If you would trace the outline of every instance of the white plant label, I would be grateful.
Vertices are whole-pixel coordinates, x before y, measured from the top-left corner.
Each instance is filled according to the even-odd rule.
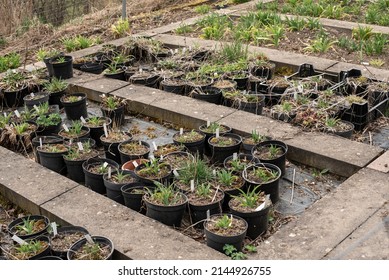
[[[85,150],[84,149],[83,144],[80,142],[78,142],[77,145],[78,145],[78,149],[81,151]]]
[[[68,132],[69,132],[69,129],[66,124],[63,124],[62,126],[65,131]]]
[[[111,167],[108,167],[108,176],[109,180],[111,177],[112,171]]]
[[[108,165],[108,163],[106,162],[105,163],[104,161],[103,166],[105,169]]]
[[[217,128],[216,131],[216,138],[219,138],[219,128]]]
[[[15,110],[14,112],[17,118],[20,118],[21,116],[18,110]],[[5,118],[6,117],[6,113],[4,113]]]
[[[108,135],[108,132],[106,123],[103,124],[104,134],[107,139]]]
[[[238,157],[236,152],[234,153],[233,154],[233,160],[237,160]]]
[[[107,96],[104,94],[102,94],[102,98],[105,98]]]
[[[163,155],[161,155],[160,158],[161,162],[164,158]]]
[[[185,53],[187,49],[186,48],[185,46],[182,51],[184,52],[182,53]]]
[[[211,126],[210,125],[210,120],[207,120],[207,127]]]
[[[52,222],[51,225],[51,227],[53,231],[54,236],[56,236],[58,233],[57,228],[57,224],[54,222]]]
[[[230,218],[230,222],[229,226],[231,226],[233,222],[233,217],[231,213]]]
[[[137,166],[138,168],[138,163],[135,161],[133,161],[132,163],[136,169]]]
[[[85,234],[85,237],[88,243],[93,244],[95,243],[92,238],[88,233],[86,236]]]
[[[153,140],[152,144],[154,148],[154,150],[157,150],[158,148],[155,142]]]
[[[213,176],[216,176],[216,170],[214,168],[213,170],[212,173],[213,171]]]
[[[179,177],[179,174],[175,168],[173,171],[174,176],[177,178]]]
[[[139,68],[139,72],[142,73],[143,73],[143,69],[141,68]]]
[[[190,183],[191,192],[194,192],[195,189],[194,180],[191,180]]]
[[[189,51],[192,51],[192,46],[189,46]]]
[[[33,105],[33,108],[37,111],[39,111],[39,108],[35,105]]]
[[[178,49],[175,49],[175,53],[177,54],[178,53]]]
[[[13,240],[19,244],[22,245],[23,245],[28,243],[19,237],[15,235],[13,235],[12,237],[12,241]]]
[[[183,128],[180,128],[180,135],[183,135]]]
[[[4,117],[7,117],[7,114],[5,112],[3,113]]]
[[[80,119],[83,124],[87,123],[86,122],[85,118],[82,116],[81,115]]]
[[[210,219],[210,212],[209,208],[206,212],[206,217],[208,218],[206,218],[208,222]]]
[[[30,95],[32,98],[36,96],[35,95],[34,93],[30,93]]]
[[[255,211],[259,211],[263,209],[264,209],[264,208],[266,204],[266,199],[265,202],[264,202],[258,206],[255,210]]]
[[[42,138],[39,138],[40,148],[42,148],[43,144]]]
[[[173,56],[174,52],[173,49],[170,49],[170,52]]]

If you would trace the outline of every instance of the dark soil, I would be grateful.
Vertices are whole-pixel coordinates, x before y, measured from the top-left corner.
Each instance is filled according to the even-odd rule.
[[[81,232],[65,232],[61,233],[58,233],[55,237],[51,238],[51,243],[52,249],[56,251],[63,252],[68,251],[72,244],[73,244],[84,237],[85,233]]]
[[[243,220],[233,218],[231,226],[226,229],[217,227],[216,224],[217,220],[223,216],[213,216],[215,217],[211,217],[211,220],[205,223],[205,227],[210,231],[216,234],[224,236],[234,236],[242,234],[246,229],[246,225]]]
[[[198,206],[207,205],[215,203],[221,201],[223,197],[224,197],[222,192],[218,191],[215,197],[216,190],[215,189],[211,189],[211,191],[209,195],[207,196],[200,196],[195,193],[197,192],[192,192],[187,195],[190,204]],[[215,198],[213,201],[214,196]]]

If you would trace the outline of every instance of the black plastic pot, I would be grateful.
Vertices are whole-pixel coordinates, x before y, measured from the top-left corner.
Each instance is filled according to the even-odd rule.
[[[243,77],[245,78],[233,78],[233,82],[234,80],[237,84],[237,89],[240,90],[246,90],[248,86],[248,77]]]
[[[183,194],[181,194],[185,200],[182,204],[171,206],[158,205],[151,202],[144,198],[144,201],[146,205],[147,210],[146,211],[146,216],[154,219],[166,225],[170,226],[179,227],[181,224],[182,218],[186,209],[188,201],[187,197]]]
[[[354,124],[350,122],[342,120],[340,121],[347,124],[350,126],[350,129],[343,131],[329,131],[327,132],[332,133],[341,137],[350,139],[352,136],[354,128]]]
[[[248,161],[249,161],[249,165],[260,163],[259,159],[255,157],[251,154],[251,150],[250,149],[250,154],[242,153],[237,154],[237,158],[240,159],[244,159]],[[230,170],[231,169],[228,164],[229,161],[232,160],[233,160],[233,155],[229,155],[231,156],[226,157],[223,163],[224,168],[228,170]]]
[[[236,143],[232,145],[228,146],[219,146],[213,143],[213,139],[216,139],[216,135],[209,138],[208,143],[210,147],[211,151],[211,156],[210,161],[215,164],[223,164],[224,160],[229,156],[233,155],[235,153],[239,153],[241,142],[242,144],[242,137],[237,134],[231,133],[227,133],[219,137],[224,137],[233,139]]]
[[[128,161],[131,161],[136,159],[143,158],[147,159],[149,155],[150,151],[150,146],[147,142],[143,141],[140,141],[142,145],[143,146],[147,147],[147,149],[148,151],[142,154],[128,154],[124,151],[123,150],[123,145],[133,142],[137,142],[139,141],[132,140],[128,140],[123,142],[122,142],[118,145],[118,149],[120,156],[120,160],[121,164],[123,164]]]
[[[246,185],[249,190],[252,190],[258,187],[258,191],[262,191],[266,194],[270,194],[270,198],[273,204],[275,204],[279,199],[279,183],[281,176],[281,171],[279,167],[273,164],[267,163],[260,163],[258,164],[249,166],[244,170],[242,174],[244,179],[246,183]],[[247,170],[249,170],[255,168],[260,168],[258,167],[262,167],[278,173],[278,176],[274,179],[266,183],[260,183],[252,181],[247,178]]]
[[[134,171],[135,176],[138,180],[138,181],[151,184],[155,181],[157,181],[165,185],[166,185],[170,184],[172,172],[171,166],[169,164],[168,166],[169,172],[167,175],[159,177],[160,178],[152,178],[154,179],[144,177],[139,174],[139,171],[147,166],[145,164],[141,164],[136,167]]]
[[[124,70],[122,71],[120,71],[116,73],[104,73],[104,76],[107,78],[115,79],[125,81],[125,74]]]
[[[27,95],[23,98],[25,106],[30,110],[34,108],[34,105],[37,106],[49,101],[49,95],[45,93],[36,93],[34,99],[31,95]]]
[[[121,190],[124,201],[125,206],[143,214],[147,213],[146,212],[146,208],[143,203],[143,198],[144,192],[146,189],[154,189],[155,185],[153,184],[149,184],[142,182],[135,182],[133,183],[127,184],[121,187]],[[135,190],[137,190],[140,192],[135,192],[133,193],[131,192]]]
[[[65,161],[64,163],[63,155],[67,153],[69,151],[58,152],[54,153],[52,152],[42,151],[38,145],[37,150],[41,165],[53,171],[62,175],[66,175],[67,171]]]
[[[64,96],[62,96],[60,100],[64,107],[67,119],[72,120],[79,120],[81,116],[85,118],[85,119],[88,117],[86,101],[86,94],[84,93],[75,93]],[[64,99],[67,96],[76,96],[81,97],[81,100],[79,100],[75,102],[65,102]]]
[[[103,175],[105,174],[96,174],[89,171],[89,167],[95,165],[100,165],[106,162],[108,163],[112,170],[118,169],[120,165],[116,162],[112,160],[103,158],[92,158],[85,161],[82,165],[82,166],[85,176],[85,186],[98,193],[102,194],[106,194],[106,188],[104,184]]]
[[[110,251],[109,255],[103,260],[108,260],[112,259],[113,251],[114,253],[114,246],[113,242],[109,239],[105,237],[99,236],[91,236],[92,240],[96,243],[101,244],[100,246],[109,246],[110,250]],[[67,253],[67,259],[70,260],[74,260],[74,256],[77,251],[88,242],[86,238],[83,238],[72,245]]]
[[[234,246],[238,251],[241,251],[244,238],[245,238],[248,226],[246,221],[243,219],[237,216],[233,216],[233,219],[243,220],[246,225],[246,229],[241,233],[237,235],[231,236],[225,236],[216,234],[208,230],[207,225],[210,222],[206,221],[204,223],[204,228],[206,239],[207,246],[208,246],[220,252],[224,253],[223,247],[227,244]],[[211,218],[215,216],[220,216],[224,214],[217,214],[212,216],[211,217]]]
[[[49,105],[57,105],[60,107],[58,108],[63,108],[63,105],[61,101],[61,97],[65,95],[66,93],[66,88],[65,90],[61,90],[63,91],[49,93]]]
[[[125,113],[125,107],[124,105],[120,107],[113,110],[112,110],[105,108],[101,108],[102,113],[104,117],[110,118],[112,121],[112,125],[115,127],[120,127],[123,123],[124,125]]]
[[[173,93],[181,95],[184,95],[185,89],[185,84],[184,82],[180,83],[180,80],[178,80],[173,83],[168,80],[162,80],[160,83],[162,90]]]
[[[257,115],[261,115],[263,110],[264,102],[265,99],[264,95],[260,94],[250,94],[252,93],[248,94],[254,96],[259,99],[258,100],[257,102],[245,102],[243,101],[239,102],[237,108],[240,110],[252,113]]]
[[[121,190],[122,186],[129,184],[127,183],[116,183],[108,179],[108,174],[104,174],[103,178],[104,184],[106,188],[107,197],[123,205],[124,205],[124,199],[122,195],[122,191]],[[132,178],[133,174],[134,173],[127,171],[122,170],[123,174],[127,174],[131,176]],[[111,175],[115,175],[118,171],[112,171]]]
[[[121,157],[118,148],[119,144],[125,141],[133,140],[131,136],[129,136],[129,139],[118,142],[107,142],[103,134],[100,138],[100,140],[104,148],[105,153],[105,157],[109,159],[113,160],[118,163],[121,163]]]
[[[48,246],[41,252],[27,259],[28,260],[37,260],[42,258],[43,257],[49,256],[51,252],[51,248],[50,241],[49,237],[44,235],[40,235],[33,238],[30,238],[25,240],[26,242],[35,241],[42,241],[46,243],[47,243]],[[16,245],[14,246],[18,246],[20,245]]]
[[[34,238],[43,235],[47,234],[47,230],[50,224],[50,223],[49,219],[45,216],[41,215],[29,215],[24,217],[18,218],[9,223],[7,228],[9,233],[11,236],[15,235],[24,240]],[[45,225],[44,228],[39,231],[35,232],[36,233],[22,235],[18,234],[15,227],[19,225],[23,225],[23,224],[25,220],[29,220],[29,221],[33,220],[37,221],[38,220],[43,220]]]
[[[218,214],[222,212],[222,206],[224,198],[224,193],[220,190],[218,191],[223,193],[223,197],[219,200],[205,205],[198,205],[192,204],[189,200],[189,203],[188,201],[190,217],[191,215],[192,224],[196,224],[196,227],[201,228],[203,228],[204,224],[199,221],[204,221],[207,217],[207,212],[209,209],[210,215]]]
[[[268,225],[268,215],[270,208],[269,206],[259,211],[247,212],[243,212],[236,210],[232,207],[230,202],[229,206],[230,212],[234,215],[238,216],[244,219],[245,219],[248,224],[247,234],[245,234],[253,240],[257,238],[258,236],[267,231]]]
[[[216,135],[216,133],[214,132],[207,132],[206,129],[207,128],[206,124],[199,126],[199,130],[205,134],[206,136],[204,144],[204,154],[208,156],[210,156],[212,155],[212,151],[210,146],[208,142],[209,138]],[[219,135],[225,135],[223,134],[228,133],[232,132],[232,128],[226,125],[219,125],[224,129],[221,131],[219,131]]]
[[[80,68],[81,71],[93,74],[100,74],[102,73],[104,69],[103,68],[103,64],[96,63],[90,62],[88,63],[83,64]]]
[[[91,137],[94,141],[95,140],[97,148],[102,146],[102,141],[101,143],[100,137],[104,135],[104,127],[103,125],[99,126],[91,126],[87,124],[84,124],[84,126],[89,128],[90,130],[90,139]],[[110,118],[105,118],[105,123],[107,127],[107,129],[110,127],[112,122]],[[88,119],[86,119],[86,122],[88,122]]]
[[[91,138],[90,137],[90,131],[89,127],[82,127],[82,129],[81,133],[73,138],[69,137],[71,136],[66,136],[62,134],[64,131],[64,129],[62,129],[58,132],[58,136],[61,137],[66,141],[72,140],[73,142],[77,142]]]
[[[23,87],[23,88],[14,91],[4,90],[2,91],[3,95],[3,104],[5,107],[12,108],[23,105],[23,97],[28,94],[28,89],[27,87]]]
[[[32,141],[33,151],[35,155],[36,162],[40,163],[40,159],[39,154],[36,149],[40,144],[40,139],[42,139],[42,144],[61,144],[63,143],[63,139],[56,136],[37,136],[32,139]]]
[[[255,76],[255,77],[259,77],[269,79],[271,79],[275,70],[275,64],[273,63],[269,63],[265,65],[256,65],[251,68],[251,74]]]
[[[259,143],[255,146],[253,148],[251,152],[254,156],[258,158],[261,163],[270,163],[275,165],[279,167],[282,173],[282,176],[284,176],[286,171],[286,165],[285,167],[286,161],[286,156],[288,149],[288,148],[287,144],[281,141],[275,140],[267,140],[269,141],[264,141]],[[281,148],[283,152],[279,157],[272,159],[265,159],[260,157],[256,152],[256,150],[262,147],[270,147],[271,145],[274,146]]]
[[[65,62],[56,63],[57,57],[50,59],[50,63],[52,64],[53,70],[53,76],[59,79],[68,79],[73,77],[73,58],[70,56],[62,56],[65,58]]]
[[[68,178],[76,182],[81,183],[85,182],[85,175],[83,170],[82,165],[87,159],[77,160],[69,160],[64,157],[64,161],[66,165],[68,174]]]
[[[188,150],[188,151],[194,155],[199,155],[200,158],[202,158],[204,153],[204,147],[206,135],[202,132],[198,132],[203,135],[203,138],[200,140],[193,142],[180,142],[176,140],[175,141],[175,136],[180,134],[179,133],[178,131],[177,133],[173,135],[173,142],[178,145],[184,145]]]
[[[44,58],[43,60],[46,66],[48,73],[49,77],[52,77],[54,74],[53,67],[50,61],[53,57],[48,57],[50,58]]]
[[[211,87],[206,87],[206,88],[199,90],[200,89],[194,90],[188,95],[195,99],[202,100],[211,103],[216,104],[220,104],[222,95],[222,92],[219,90],[215,88]]]
[[[89,234],[88,230],[83,227],[77,226],[63,226],[65,227],[60,227],[57,229],[58,237],[59,238],[68,234],[81,233],[84,235]],[[62,259],[66,259],[68,250],[64,250],[64,251],[56,249],[56,248],[52,246],[51,248],[52,252],[53,255],[57,257]],[[51,239],[56,238],[53,236],[51,236]],[[70,246],[74,244],[70,244],[69,247],[70,250]]]

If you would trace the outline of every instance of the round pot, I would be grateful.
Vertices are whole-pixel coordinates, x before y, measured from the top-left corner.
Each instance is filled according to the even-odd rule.
[[[257,102],[246,102],[242,101],[238,103],[238,109],[244,111],[252,113],[257,115],[261,115],[263,110],[264,102],[265,98],[264,95],[260,94],[248,94],[254,96],[259,99]]]
[[[288,149],[288,148],[287,144],[281,141],[275,140],[267,140],[269,141],[264,141],[259,143],[253,147],[251,153],[260,160],[261,163],[268,163],[273,164],[279,167],[282,173],[282,176],[284,176],[286,171],[286,165],[285,167],[286,161],[286,156]],[[271,159],[266,159],[261,157],[257,152],[257,150],[263,147],[270,147],[271,145],[274,146],[278,147],[282,150],[282,154],[279,156],[275,158]]]
[[[112,160],[103,158],[93,158],[86,160],[82,165],[82,166],[85,176],[85,186],[98,193],[102,194],[106,194],[106,188],[104,184],[103,175],[105,174],[97,174],[90,171],[89,172],[89,167],[93,166],[94,165],[100,165],[106,162],[113,168],[110,169],[114,170],[119,168],[119,164]]]
[[[101,74],[103,70],[103,65],[98,63],[94,63],[88,62],[90,63],[86,63],[81,66],[80,65],[80,70],[84,72],[95,74]]]
[[[168,174],[167,174],[163,176],[152,178],[147,178],[139,174],[139,171],[145,168],[147,166],[144,164],[140,164],[142,165],[137,166],[134,171],[135,177],[141,182],[148,183],[152,184],[155,181],[161,182],[163,184],[169,184],[171,180],[172,170],[170,165],[165,165],[169,168],[166,168],[169,170]]]
[[[97,243],[101,246],[106,246],[110,249],[108,249],[109,254],[104,258],[101,260],[107,260],[112,259],[112,256],[114,251],[114,247],[113,242],[109,239],[105,237],[99,236],[91,236],[92,240],[96,243]],[[72,245],[67,253],[67,259],[70,260],[75,260],[75,258],[76,252],[80,250],[84,245],[88,243],[87,239],[83,238]],[[94,258],[89,258],[87,259],[91,260]]]
[[[231,201],[230,199],[229,206],[230,212],[234,215],[238,216],[246,220],[248,227],[247,232],[247,236],[254,240],[261,234],[266,232],[268,227],[268,216],[270,208],[269,206],[266,207],[261,210],[257,211],[248,212],[244,212],[236,210],[231,206]]]
[[[64,56],[65,58],[65,62],[57,63],[55,62],[57,58],[58,57],[52,58],[50,60],[51,65],[52,63],[53,71],[53,76],[59,79],[68,79],[73,77],[73,65],[72,67],[73,62],[73,58],[70,56]]]
[[[134,171],[135,171],[136,166],[138,166],[145,163],[149,162],[149,160],[144,158],[139,158],[141,159],[137,159],[125,162],[126,163],[122,164],[121,169],[124,170],[128,171],[135,175]]]
[[[248,226],[246,221],[243,219],[237,216],[233,215],[233,219],[236,219],[244,222],[245,226],[245,230],[240,233],[232,236],[228,236],[220,235],[211,231],[208,228],[208,224],[212,222],[210,221],[205,221],[204,224],[204,228],[206,239],[207,246],[208,246],[220,252],[224,253],[223,247],[227,244],[234,246],[238,251],[241,251],[244,238],[245,238]],[[215,217],[219,217],[223,215],[224,214],[216,214],[211,216],[211,220]]]
[[[237,154],[237,156],[238,159],[248,161],[246,166],[255,164],[260,163],[259,159],[250,154],[242,153]],[[223,163],[224,168],[228,170],[230,170],[232,169],[230,165],[227,163],[232,160],[233,160],[233,155],[227,157],[226,158]],[[240,175],[243,170],[239,171],[234,171],[234,173],[239,173]]]
[[[181,193],[181,194],[185,201],[180,204],[171,206],[159,205],[153,203],[148,200],[145,197],[143,198],[147,208],[146,212],[146,216],[154,219],[166,225],[176,227],[180,227],[183,216],[188,203],[188,199],[185,195]]]
[[[218,191],[222,193],[222,198],[218,200],[204,205],[198,205],[194,204],[189,200],[188,204],[189,206],[189,211],[191,218],[192,224],[196,224],[196,227],[203,228],[204,224],[199,222],[206,220],[207,216],[207,211],[209,211],[211,215],[218,214],[222,212],[222,206],[224,198],[224,192],[220,190]]]
[[[169,80],[162,80],[160,83],[162,90],[173,93],[181,95],[184,95],[185,89],[185,83],[180,80],[174,80],[174,82],[173,82]]]
[[[94,141],[95,139],[96,145],[97,147],[101,147],[102,145],[100,138],[100,137],[104,135],[104,126],[102,125],[97,126],[93,126],[86,124],[84,124],[84,126],[89,128],[90,130],[90,136]],[[105,119],[105,123],[107,127],[107,130],[111,125],[112,121],[111,119],[106,117]],[[86,122],[88,122],[88,119],[86,119]]]
[[[115,79],[125,81],[125,73],[123,69],[122,71],[120,71],[116,73],[104,73],[104,76],[107,78]]]
[[[73,138],[63,135],[64,129],[62,129],[58,132],[58,136],[63,138],[65,140],[63,141],[68,141],[72,140],[74,142],[78,142],[84,140],[89,139],[90,134],[90,130],[89,128],[84,126],[82,129],[82,133],[77,136]]]
[[[28,88],[29,87],[25,86],[23,88],[16,90],[12,91],[6,90],[2,90],[3,96],[3,102],[4,106],[8,108],[12,108],[23,105],[23,100],[24,96],[28,94]]]
[[[24,240],[34,238],[38,236],[47,234],[47,230],[50,224],[50,223],[49,219],[45,216],[41,215],[29,215],[24,217],[18,218],[14,220],[10,223],[8,225],[8,231],[11,236],[15,235]],[[27,220],[31,221],[32,220],[37,221],[42,220],[43,222],[40,230],[30,234],[18,234],[17,231],[16,227],[19,225],[23,225],[24,221],[25,221]]]
[[[116,183],[108,179],[108,174],[104,174],[103,178],[104,184],[106,188],[107,197],[123,205],[124,205],[124,199],[122,195],[121,189],[121,187],[129,183]],[[129,175],[135,180],[132,173],[128,171],[123,171],[124,174],[128,174]],[[115,175],[118,171],[112,171],[111,176]]]
[[[85,181],[85,176],[84,171],[82,167],[83,163],[88,159],[72,160],[68,160],[64,155],[64,161],[66,165],[68,173],[68,178],[76,182],[80,183],[84,183]]]
[[[64,163],[63,155],[65,155],[68,151],[68,150],[60,152],[48,152],[40,149],[38,145],[37,150],[39,156],[40,164],[45,167],[53,171],[62,175],[66,175],[67,171],[65,161]]]
[[[205,134],[206,135],[204,145],[204,154],[208,156],[210,156],[212,155],[212,151],[210,146],[208,142],[209,138],[216,135],[216,132],[211,132],[207,131],[207,126],[208,125],[204,124],[199,127],[199,130]],[[221,129],[223,130],[219,131],[219,135],[225,135],[223,134],[232,132],[232,128],[226,125],[221,125],[219,126],[223,128]]]
[[[273,204],[275,204],[279,199],[279,183],[281,176],[281,171],[279,167],[273,164],[267,163],[258,163],[260,164],[252,165],[246,167],[242,174],[245,181],[248,189],[250,190],[254,189],[258,186],[258,191],[262,191],[266,194],[270,194],[270,198]],[[256,181],[250,180],[247,175],[249,170],[254,168],[258,168],[259,167],[263,167],[272,171],[276,171],[277,172],[277,176],[276,178],[265,183],[260,183]]]
[[[133,140],[131,136],[127,136],[130,137],[126,140],[122,140],[118,142],[111,142],[106,140],[105,135],[100,136],[100,140],[104,148],[105,156],[107,158],[113,160],[118,163],[121,163],[121,159],[120,154],[118,148],[119,144],[125,141]]]
[[[63,143],[63,139],[56,136],[37,136],[32,139],[33,152],[34,152],[36,162],[40,163],[40,159],[39,154],[36,149],[40,144],[40,139],[42,139],[42,144],[61,144]]]
[[[79,233],[83,235],[89,234],[88,230],[83,227],[77,226],[63,226],[65,227],[60,227],[57,229],[58,237],[51,236],[51,246],[52,254],[58,258],[62,259],[66,259],[67,257],[67,253],[70,248],[76,241],[72,242],[66,250],[63,250],[59,248],[57,249],[54,244],[56,243],[52,241],[56,238],[60,238],[70,234],[75,234]],[[77,241],[83,238],[83,236],[77,240]]]
[[[219,104],[220,104],[222,95],[222,92],[218,89],[211,87],[206,87],[206,88],[199,90],[194,90],[188,95],[196,99],[205,101],[210,103]]]
[[[64,107],[66,116],[68,120],[79,120],[81,116],[85,118],[85,119],[88,117],[86,101],[86,94],[84,93],[75,93],[71,94],[62,96],[60,100]],[[64,101],[66,96],[76,96],[81,97],[81,99],[75,102],[66,102]]]
[[[216,141],[216,136],[213,136],[209,138],[208,143],[210,147],[212,156],[211,157],[210,161],[215,164],[222,164],[227,157],[234,154],[235,153],[239,153],[241,142],[242,144],[242,139],[239,135],[232,133],[227,133],[219,137],[224,137],[233,139],[235,142],[234,144],[227,146],[219,146],[213,142],[214,138]]]
[[[135,182],[133,183],[127,184],[121,187],[121,190],[124,201],[125,206],[143,214],[147,213],[146,212],[146,208],[143,204],[143,196],[146,188],[148,189],[152,189],[156,186],[154,184],[150,184],[142,182]]]
[[[178,152],[173,152],[169,153],[163,157],[163,161],[166,162],[171,165],[173,171],[174,170],[179,170],[183,168],[184,166],[178,162],[177,163],[175,162],[169,161],[169,157],[170,159],[173,157],[179,157],[185,159],[185,162],[190,161],[194,161],[194,159],[195,159],[193,155],[187,152],[181,151],[176,151]]]
[[[197,141],[191,142],[180,142],[174,138],[179,135],[179,132],[175,133],[173,136],[173,142],[178,145],[183,145],[194,155],[199,155],[200,158],[202,158],[204,153],[204,146],[206,135],[203,133],[198,131],[201,135],[202,133],[203,138]]]
[[[57,92],[53,92],[49,93],[49,105],[57,105],[60,107],[58,108],[63,108],[63,105],[61,101],[61,97],[65,95],[67,90],[66,88],[65,90],[64,90]]]
[[[248,85],[248,75],[247,77],[239,78],[233,78],[233,82],[234,80],[237,84],[237,89],[240,90],[246,90]]]
[[[61,128],[62,121],[57,124],[58,125],[53,125],[44,127],[40,127],[40,130],[36,133],[40,136],[53,136],[57,135]]]
[[[124,105],[122,106],[117,108],[113,110],[101,107],[101,109],[103,116],[111,119],[112,121],[112,125],[115,127],[120,127],[123,123],[124,125],[125,115],[125,107]]]
[[[353,123],[346,121],[342,120],[339,122],[346,123],[349,127],[349,129],[341,131],[336,130],[332,131],[330,130],[326,130],[330,133],[332,133],[341,137],[348,138],[349,140],[352,136],[354,128],[355,127]]]
[[[34,105],[37,106],[49,101],[49,95],[45,93],[37,93],[33,98],[31,95],[27,95],[23,98],[25,106],[30,110],[34,109]]]
[[[39,259],[43,257],[49,256],[51,252],[51,247],[49,237],[44,235],[40,235],[33,238],[30,238],[25,240],[26,242],[35,241],[42,241],[46,243],[47,245],[47,247],[42,251],[28,258],[27,260],[35,260]],[[16,245],[14,246],[18,246],[20,245]]]
[[[130,154],[126,153],[123,149],[123,146],[127,144],[128,143],[136,143],[139,141],[130,140],[126,140],[128,141],[121,142],[118,146],[118,150],[120,155],[121,163],[122,164],[123,164],[128,161],[131,161],[136,159],[143,158],[147,159],[149,155],[150,151],[150,146],[147,142],[143,141],[140,141],[143,147],[144,145],[147,149],[147,152],[136,154]]]

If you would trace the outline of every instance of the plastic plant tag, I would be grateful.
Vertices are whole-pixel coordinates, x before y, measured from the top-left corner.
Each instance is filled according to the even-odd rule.
[[[104,161],[103,166],[105,169],[108,165],[108,163],[106,162],[105,163]]]
[[[174,52],[173,49],[170,49],[170,52],[173,56]]]
[[[173,171],[174,176],[177,178],[179,177],[179,174],[175,168]]]
[[[229,226],[232,226],[233,218],[232,213],[230,216],[230,222]]]
[[[73,143],[73,139],[70,139],[69,142],[70,147]]]
[[[191,180],[190,183],[191,192],[194,192],[195,189],[194,180]]]
[[[106,96],[104,93],[100,96],[103,98],[107,97]]]
[[[56,222],[52,222],[51,225],[51,227],[53,231],[53,235],[56,236],[58,233],[57,229],[57,225]]]
[[[78,148],[81,152],[82,151],[84,150],[83,144],[81,142],[77,142]]]
[[[111,177],[112,171],[111,167],[108,167],[108,176],[109,180]]]
[[[32,98],[36,96],[35,95],[34,93],[30,93],[30,95]]]
[[[21,116],[18,110],[15,110],[14,112],[16,116],[16,117],[20,118]],[[4,113],[5,118],[6,117],[6,113]]]
[[[139,145],[142,145],[142,143],[140,139],[139,141]]]
[[[189,46],[189,51],[192,51],[192,46]]]
[[[81,115],[80,119],[83,124],[87,123],[86,122],[85,118],[82,116]]]
[[[175,49],[175,53],[177,54],[178,53],[178,49]]]
[[[7,117],[7,114],[5,112],[3,113],[4,117]],[[17,111],[17,110],[16,109],[16,111]]]
[[[219,138],[219,128],[217,128],[216,131],[216,138]]]
[[[142,73],[143,73],[143,69],[141,68],[139,68],[139,72]]]
[[[43,144],[42,138],[39,138],[40,148],[42,148]]]
[[[298,98],[298,93],[296,92],[294,92],[294,100],[297,100]]]
[[[88,243],[90,244],[94,244],[95,243],[92,238],[89,234],[87,234],[84,236]]]
[[[132,163],[136,169],[137,166],[138,168],[138,163],[135,161],[133,161]]]
[[[180,135],[183,135],[183,128],[180,128]]]
[[[215,175],[216,177],[216,170],[214,168],[212,172],[214,177]]]
[[[206,218],[208,222],[210,219],[210,211],[209,208],[206,212]]]
[[[33,108],[37,111],[39,111],[39,108],[35,105],[33,105]]]
[[[261,210],[264,209],[264,208],[266,204],[266,199],[263,203],[258,206],[255,210],[256,212]]]
[[[211,126],[210,125],[210,120],[207,120],[207,127]]]
[[[233,159],[234,161],[238,159],[238,156],[236,152],[234,153],[233,154]]]
[[[106,123],[103,124],[104,133],[105,137],[108,137],[108,132]]]
[[[163,155],[161,155],[160,158],[161,162],[164,158]]]
[[[69,129],[66,124],[63,124],[62,126],[65,131],[68,132],[69,132]]]
[[[185,46],[182,51],[184,53],[185,53],[187,49],[186,48]]]
[[[158,148],[155,142],[153,140],[152,144],[154,148],[154,150],[157,150]]]
[[[19,237],[15,235],[13,235],[12,237],[12,241],[13,240],[19,244],[22,245],[23,245],[28,243]]]

